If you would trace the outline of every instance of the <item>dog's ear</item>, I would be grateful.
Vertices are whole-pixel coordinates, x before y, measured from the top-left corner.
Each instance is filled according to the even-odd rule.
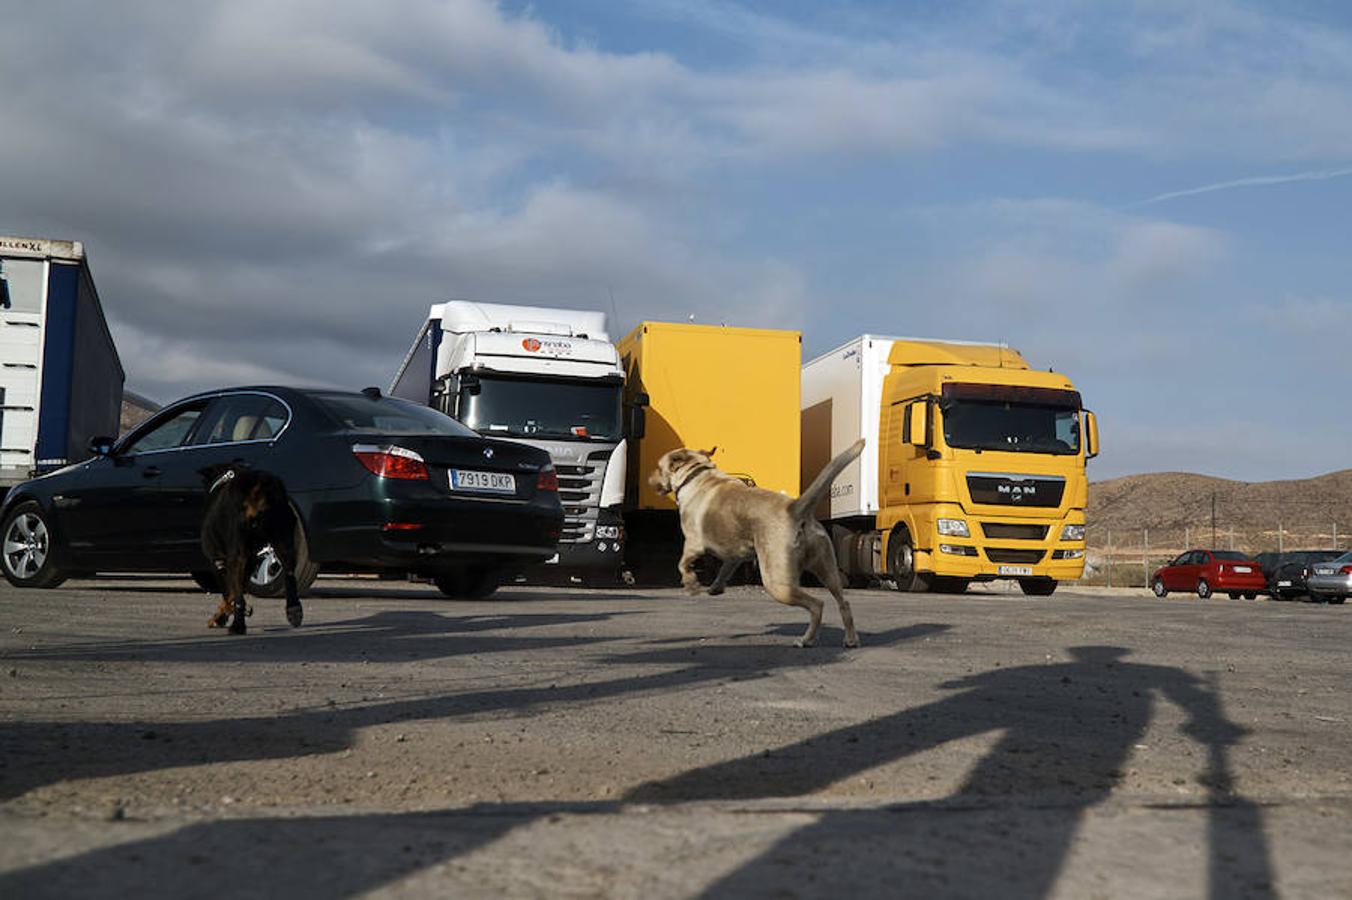
[[[706,457],[712,459],[717,450],[717,445],[714,445],[711,449],[698,451],[699,452]]]

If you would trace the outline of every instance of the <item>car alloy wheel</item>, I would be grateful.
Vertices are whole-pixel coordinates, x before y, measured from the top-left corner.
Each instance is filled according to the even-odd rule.
[[[1211,587],[1205,579],[1200,579],[1197,585],[1196,592],[1200,599],[1207,599],[1211,597],[1212,593]]]
[[[1153,583],[1152,588],[1154,595],[1161,598],[1166,596],[1168,592],[1162,580],[1163,579],[1156,578]]]
[[[15,507],[4,522],[0,544],[0,564],[8,581],[18,587],[48,588],[57,586],[65,580],[67,574],[56,567],[53,558],[53,535],[37,502],[28,501]]]
[[[37,574],[46,561],[50,548],[49,543],[50,537],[45,524],[37,514],[27,511],[14,518],[4,540],[4,560],[7,570],[19,579],[30,579]]]

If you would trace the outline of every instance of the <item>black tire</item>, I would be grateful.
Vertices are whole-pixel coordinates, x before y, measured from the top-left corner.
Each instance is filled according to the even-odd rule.
[[[1228,592],[1228,597],[1233,600],[1237,600],[1241,598],[1241,594],[1236,592]]]
[[[1209,599],[1212,595],[1212,591],[1208,582],[1204,579],[1199,579],[1196,589],[1197,596],[1201,599]]]
[[[1257,594],[1253,592],[1248,592],[1243,594],[1243,598],[1247,600],[1253,600],[1257,599]]]
[[[1162,579],[1156,578],[1152,585],[1152,590],[1155,596],[1162,598],[1167,597],[1168,591],[1163,582]]]
[[[203,591],[209,594],[219,594],[222,590],[222,585],[219,577],[216,572],[208,570],[196,570],[189,573],[193,580]]]
[[[1328,603],[1335,605],[1343,605],[1347,597],[1340,595],[1336,595],[1328,597]]]
[[[268,547],[251,569],[249,578],[246,584],[246,592],[255,597],[264,598],[281,597],[285,595],[285,581],[281,565]],[[295,574],[298,593],[301,597],[308,596],[319,571],[319,565],[311,561],[308,552],[308,544],[303,526],[298,515],[294,539],[296,556]]]
[[[448,598],[462,600],[477,600],[486,598],[495,592],[500,584],[501,575],[498,571],[484,567],[466,567],[441,573],[434,576],[433,581],[437,588]]]
[[[915,572],[914,566],[913,546],[908,533],[903,529],[898,529],[892,533],[888,540],[887,567],[895,589],[900,592],[926,592],[930,590],[934,578],[932,574]]]
[[[9,583],[20,588],[54,588],[66,580],[69,574],[59,568],[54,561],[56,538],[46,514],[36,502],[29,501],[16,505],[5,518],[0,528],[0,567]]]
[[[1019,582],[1021,589],[1025,595],[1034,596],[1049,596],[1053,594],[1059,583],[1054,579],[1046,577],[1035,577],[1033,578],[1020,578]]]
[[[970,579],[952,576],[937,576],[933,579],[932,590],[937,593],[950,594],[964,594],[969,587]]]

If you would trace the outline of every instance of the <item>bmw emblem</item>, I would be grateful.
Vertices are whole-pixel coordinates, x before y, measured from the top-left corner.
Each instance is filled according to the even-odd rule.
[[[485,458],[491,459],[494,455],[494,451],[492,447],[485,447],[483,451]]]

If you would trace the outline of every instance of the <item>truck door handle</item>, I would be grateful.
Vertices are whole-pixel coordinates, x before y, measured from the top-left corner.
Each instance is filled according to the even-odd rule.
[[[162,470],[159,467],[151,466],[142,471],[143,478],[154,478],[158,477],[162,474]]]

